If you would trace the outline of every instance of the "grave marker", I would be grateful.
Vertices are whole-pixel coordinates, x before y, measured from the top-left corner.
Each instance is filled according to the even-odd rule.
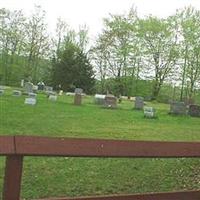
[[[200,117],[200,106],[198,105],[192,104],[194,105],[190,105],[189,108],[188,114],[193,117]]]
[[[144,107],[144,117],[149,118],[155,118],[156,116],[156,110],[152,107]]]
[[[79,88],[75,88],[75,94],[82,94],[83,93],[83,89]]]
[[[140,96],[136,97],[135,98],[135,109],[140,110],[142,110],[144,106],[144,101],[143,97],[138,97]]]
[[[187,108],[184,102],[172,102],[170,105],[170,114],[182,115],[186,115],[187,109]]]
[[[45,86],[45,91],[47,92],[51,91],[52,92],[53,91],[53,87],[49,86]]]
[[[37,94],[33,93],[28,93],[28,96],[31,98],[36,98],[37,96]]]
[[[44,90],[45,89],[45,85],[44,82],[40,82],[36,85],[38,86],[38,90]]]
[[[34,98],[25,98],[25,102],[23,103],[30,105],[35,105],[36,103],[36,99]]]
[[[53,94],[49,95],[49,100],[53,101],[57,101],[57,95],[51,95]]]
[[[24,85],[25,92],[28,93],[32,93],[33,91],[33,84],[30,82],[26,82]]]
[[[94,103],[100,105],[104,105],[105,103],[105,99],[106,95],[99,94],[95,94],[94,99]]]
[[[108,94],[108,95],[105,96],[105,100],[104,107],[109,108],[116,108],[117,106],[117,98],[113,95]]]
[[[75,90],[74,103],[76,105],[81,105],[82,103],[82,95],[83,89],[79,88],[76,88]]]
[[[22,95],[22,92],[18,90],[13,90],[13,96],[14,96],[18,97]]]

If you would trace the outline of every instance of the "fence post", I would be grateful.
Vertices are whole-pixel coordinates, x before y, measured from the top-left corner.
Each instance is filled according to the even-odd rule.
[[[4,181],[3,196],[3,200],[20,200],[21,179],[22,176],[23,156],[11,155],[13,156],[7,156],[6,159],[5,174]]]

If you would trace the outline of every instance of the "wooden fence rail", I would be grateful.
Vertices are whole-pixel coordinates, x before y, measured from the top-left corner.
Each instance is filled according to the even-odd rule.
[[[61,138],[35,137],[27,136],[0,136],[0,155],[6,156],[6,162],[3,193],[3,200],[20,200],[20,190],[22,173],[23,163],[23,156],[57,156],[80,157],[112,157],[145,158],[180,158],[184,157],[187,158],[191,157],[196,158],[200,158],[200,142],[165,142],[143,141],[107,140],[93,139],[83,139]],[[50,198],[47,200],[114,200],[200,200],[200,190],[198,191],[186,191],[167,193],[157,193],[145,194],[125,195],[107,196],[93,197],[67,198]]]

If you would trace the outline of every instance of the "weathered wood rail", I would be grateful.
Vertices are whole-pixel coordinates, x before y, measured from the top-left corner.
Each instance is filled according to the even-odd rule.
[[[3,192],[2,196],[3,200],[20,200],[20,190],[22,173],[23,163],[23,156],[57,156],[80,157],[110,157],[147,158],[180,158],[184,157],[187,158],[191,157],[196,158],[200,158],[200,142],[165,142],[143,141],[132,141],[89,139],[56,138],[22,136],[0,136],[0,156],[6,156],[6,164],[5,171]],[[137,194],[133,195],[121,195],[107,196],[91,197],[69,198],[50,198],[47,200],[121,200],[200,200],[200,190],[196,191],[186,191],[163,193]]]

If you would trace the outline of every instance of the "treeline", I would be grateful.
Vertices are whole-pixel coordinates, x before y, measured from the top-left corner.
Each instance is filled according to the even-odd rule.
[[[104,84],[108,77],[115,77],[116,86],[118,85],[116,93],[131,96],[134,89],[134,87],[137,88],[137,82],[141,79],[149,80],[152,84],[152,89],[151,94],[153,98],[157,98],[163,85],[166,83],[173,85],[180,85],[181,92],[180,95],[180,100],[187,94],[188,98],[192,98],[194,94],[195,90],[199,88],[200,74],[200,66],[199,62],[200,48],[200,12],[191,7],[189,7],[182,10],[178,10],[175,15],[171,16],[166,19],[161,19],[151,16],[144,18],[139,18],[135,9],[131,9],[129,13],[125,15],[112,15],[108,18],[104,19],[105,26],[103,31],[99,36],[93,49],[93,57],[101,82],[102,92],[106,89]]]
[[[142,93],[141,90],[148,91],[143,95],[148,95],[155,99],[159,96],[166,87],[173,91],[174,87],[179,87],[179,99],[187,98],[191,99],[199,88],[200,84],[200,66],[199,62],[200,50],[200,11],[190,7],[178,11],[173,15],[165,19],[161,19],[153,16],[148,16],[144,18],[139,18],[137,14],[137,10],[132,7],[127,14],[119,15],[112,15],[104,19],[104,29],[98,36],[92,46],[88,36],[88,30],[86,26],[82,26],[78,32],[71,29],[62,19],[58,19],[57,26],[54,37],[49,35],[47,29],[47,23],[45,23],[45,13],[41,8],[37,6],[33,14],[29,17],[25,17],[22,11],[11,11],[4,9],[0,9],[0,53],[1,57],[0,64],[0,80],[2,84],[15,85],[19,84],[21,79],[29,80],[35,83],[41,80],[54,86],[54,88],[61,88],[65,90],[72,90],[76,87],[82,87],[87,93],[96,92],[103,93],[110,92],[118,96],[121,95],[132,96]]]
[[[58,19],[54,38],[47,32],[47,24],[45,21],[46,13],[42,10],[40,6],[36,6],[33,13],[28,17],[25,16],[22,11],[10,11],[6,9],[0,9],[0,53],[1,57],[0,62],[0,84],[16,86],[20,86],[20,80],[30,81],[36,84],[41,81],[51,85],[56,89],[61,89],[68,90],[73,89],[76,87],[82,87],[85,92],[91,92],[94,85],[94,71],[87,54],[87,50],[86,45],[89,43],[87,26],[82,26],[78,32],[76,32],[68,27],[68,25],[62,19]]]

